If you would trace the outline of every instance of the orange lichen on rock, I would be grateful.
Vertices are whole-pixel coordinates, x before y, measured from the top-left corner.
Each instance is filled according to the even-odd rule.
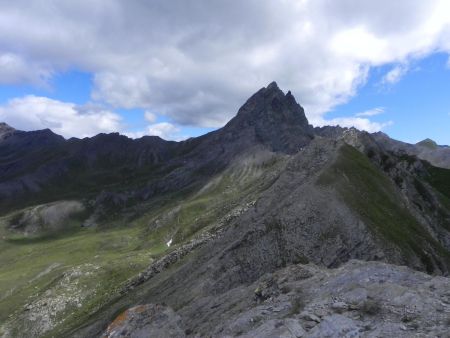
[[[119,314],[114,320],[108,327],[105,334],[104,338],[108,338],[118,327],[121,327],[128,318],[128,314],[131,309],[127,309],[127,310]]]

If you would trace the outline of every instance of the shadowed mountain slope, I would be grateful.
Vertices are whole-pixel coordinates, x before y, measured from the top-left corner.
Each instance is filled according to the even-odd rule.
[[[380,132],[373,135],[379,142],[383,143],[386,148],[394,152],[402,152],[419,158],[427,161],[434,166],[450,169],[450,147],[437,145],[436,142],[430,139],[426,139],[416,144],[410,144],[391,139],[383,133]]]

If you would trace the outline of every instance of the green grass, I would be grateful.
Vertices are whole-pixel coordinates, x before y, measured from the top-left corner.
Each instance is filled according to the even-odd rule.
[[[132,228],[115,228],[101,231],[93,229],[80,228],[79,230],[57,234],[58,235],[27,238],[16,235],[5,238],[0,241],[0,323],[4,322],[11,313],[19,314],[25,304],[42,295],[47,290],[52,288],[57,280],[66,272],[75,267],[83,266],[88,263],[99,268],[83,280],[81,284],[88,288],[96,288],[95,296],[83,302],[83,307],[79,309],[72,309],[71,322],[82,320],[113,295],[117,287],[122,283],[149,265],[153,257],[168,248],[160,244],[150,248],[146,245],[140,249],[147,238],[142,228],[134,227]]]
[[[406,258],[413,254],[419,257],[430,273],[433,269],[427,248],[432,247],[433,251],[448,261],[450,256],[448,252],[436,241],[429,234],[408,211],[393,184],[385,174],[372,164],[368,158],[351,146],[342,146],[337,160],[330,168],[319,177],[318,183],[322,185],[334,185],[347,204],[355,210],[372,230],[400,248]]]
[[[66,230],[27,237],[17,232],[12,232],[7,229],[7,219],[22,212],[18,210],[0,219],[0,323],[8,321],[14,329],[13,333],[19,335],[29,329],[21,321],[24,305],[42,297],[47,292],[70,292],[60,288],[61,279],[74,268],[86,270],[84,275],[79,278],[78,286],[84,290],[93,290],[81,308],[71,306],[60,315],[60,322],[53,331],[48,332],[48,336],[61,336],[72,328],[80,326],[99,309],[117,296],[117,291],[126,280],[144,270],[152,261],[175,247],[184,243],[200,232],[207,230],[216,224],[222,217],[235,208],[255,199],[258,193],[266,188],[272,182],[263,177],[265,170],[261,170],[262,164],[267,171],[276,170],[282,161],[273,160],[269,163],[249,163],[235,166],[216,176],[205,186],[201,189],[189,192],[185,191],[162,195],[145,203],[133,207],[132,217],[119,214],[105,220],[96,228],[80,228],[81,219],[67,224]],[[173,246],[167,247],[166,242],[173,238]],[[91,265],[97,268],[90,274]]]
[[[427,180],[435,189],[441,193],[450,201],[450,169],[439,168],[429,165],[427,167],[429,175],[427,178]]]
[[[439,147],[438,146],[436,142],[430,139],[426,139],[417,143],[417,145],[431,149],[435,149]]]
[[[162,179],[171,172],[179,167],[174,165],[170,166],[164,166],[157,164],[151,165],[147,165],[141,168],[132,170],[125,165],[120,167],[112,166],[105,160],[104,163],[97,163],[97,167],[93,168],[86,168],[84,164],[79,162],[72,162],[69,167],[69,172],[60,178],[56,178],[44,186],[43,191],[37,192],[30,192],[30,194],[21,195],[19,199],[12,199],[7,201],[3,201],[0,205],[0,214],[6,214],[16,209],[66,199],[83,199],[95,197],[100,191],[113,191],[117,192],[131,190],[138,187],[142,187]],[[33,172],[32,168],[28,172]]]

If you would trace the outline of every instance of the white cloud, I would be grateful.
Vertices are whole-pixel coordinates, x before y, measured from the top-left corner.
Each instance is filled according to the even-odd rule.
[[[148,111],[144,112],[144,117],[147,122],[152,123],[156,122],[157,118],[157,116],[155,114]]]
[[[47,0],[0,1],[0,55],[10,55],[1,64],[10,63],[8,70],[3,66],[0,74],[0,82],[7,83],[47,81],[52,74],[69,69],[80,69],[94,74],[93,99],[123,108],[140,108],[168,116],[174,123],[208,127],[220,127],[236,113],[238,107],[256,90],[275,79],[283,89],[290,89],[306,109],[309,120],[320,122],[326,112],[336,105],[346,102],[366,80],[370,67],[391,64],[397,64],[386,77],[386,83],[393,83],[401,78],[406,70],[402,65],[437,51],[450,52],[450,2],[446,0],[381,0],[377,1],[329,0],[302,1],[294,0],[274,1],[248,0],[232,6],[228,0],[206,1],[165,0],[143,1],[98,0],[54,1],[50,7]]]
[[[40,86],[45,86],[47,82],[51,77],[52,73],[50,70],[40,65],[33,64],[26,61],[19,55],[11,53],[0,54],[0,84],[12,84],[29,83]]]
[[[398,82],[407,72],[409,68],[405,65],[398,65],[393,68],[383,77],[382,82],[384,84],[394,84]]]
[[[0,106],[0,121],[4,121],[17,129],[24,130],[35,130],[48,128],[52,129],[55,133],[68,137],[85,137],[94,135],[103,132],[112,132],[121,130],[121,117],[114,113],[95,106],[89,106],[81,107],[74,104],[59,101],[44,97],[34,96],[24,96],[26,97],[12,99],[7,103]]]
[[[382,122],[382,123],[370,121],[370,120],[366,118],[356,117],[344,117],[340,118],[336,118],[329,120],[323,121],[320,125],[331,125],[335,126],[338,125],[342,127],[354,127],[360,130],[364,130],[371,133],[380,131],[387,127],[392,125],[393,123],[392,121]]]
[[[382,114],[385,112],[385,108],[383,107],[379,107],[355,114],[356,117],[370,117]]]
[[[144,136],[157,136],[163,139],[168,140],[180,141],[189,137],[181,134],[181,129],[173,124],[168,122],[161,122],[159,123],[151,124],[147,126],[145,130],[138,131],[134,132],[124,132],[125,135],[131,138],[140,138]]]
[[[180,137],[178,134],[180,131],[180,129],[172,124],[167,122],[163,122],[154,124],[148,126],[147,131],[148,135],[158,136],[164,139],[177,139]]]
[[[320,126],[329,125],[335,126],[338,125],[342,127],[348,127],[346,128],[354,127],[360,130],[364,130],[371,133],[380,131],[392,125],[394,121],[378,122],[370,121],[369,117],[376,116],[385,113],[385,107],[377,107],[361,112],[357,113],[353,116],[347,117],[341,117],[330,119],[320,119],[316,121],[316,124]]]

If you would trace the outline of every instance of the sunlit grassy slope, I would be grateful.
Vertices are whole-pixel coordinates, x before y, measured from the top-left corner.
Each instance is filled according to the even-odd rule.
[[[26,332],[42,334],[34,331],[37,323],[50,322],[48,328],[41,329],[44,336],[57,336],[73,327],[79,326],[97,310],[118,295],[118,291],[126,280],[139,273],[162,254],[174,249],[200,232],[207,230],[232,211],[253,200],[257,194],[271,184],[271,180],[264,177],[265,173],[273,173],[283,162],[270,157],[253,159],[246,163],[240,163],[212,179],[199,190],[181,198],[177,195],[164,196],[159,200],[150,202],[145,206],[140,205],[133,219],[117,217],[106,221],[95,228],[82,228],[80,220],[71,220],[64,231],[27,236],[7,228],[9,220],[17,211],[0,219],[0,332],[21,336]],[[33,318],[34,312],[41,313],[44,317]],[[166,245],[170,239],[173,245]]]
[[[25,304],[29,304],[45,296],[54,297],[59,297],[65,309],[56,315],[55,322],[61,322],[68,317],[73,321],[89,312],[93,311],[110,297],[121,283],[141,270],[151,262],[152,256],[161,252],[167,248],[163,245],[158,245],[148,248],[139,249],[143,240],[142,229],[138,227],[130,228],[116,228],[100,231],[93,229],[83,229],[48,237],[30,239],[17,237],[13,239],[3,239],[0,243],[0,322],[4,322],[11,316],[19,316],[24,309]],[[71,297],[70,293],[79,295],[77,300],[65,302],[64,297]],[[57,287],[61,279],[68,289]],[[46,295],[47,290],[51,291]],[[67,277],[68,281],[63,280]]]
[[[319,179],[320,184],[329,185],[333,184],[347,204],[359,214],[373,231],[381,235],[388,241],[399,247],[402,251],[406,259],[413,253],[419,257],[427,268],[432,272],[431,257],[428,249],[431,244],[435,253],[450,260],[450,255],[428,232],[410,213],[396,190],[392,181],[371,163],[367,157],[351,146],[346,145],[341,148],[337,160],[328,170],[323,173]]]

